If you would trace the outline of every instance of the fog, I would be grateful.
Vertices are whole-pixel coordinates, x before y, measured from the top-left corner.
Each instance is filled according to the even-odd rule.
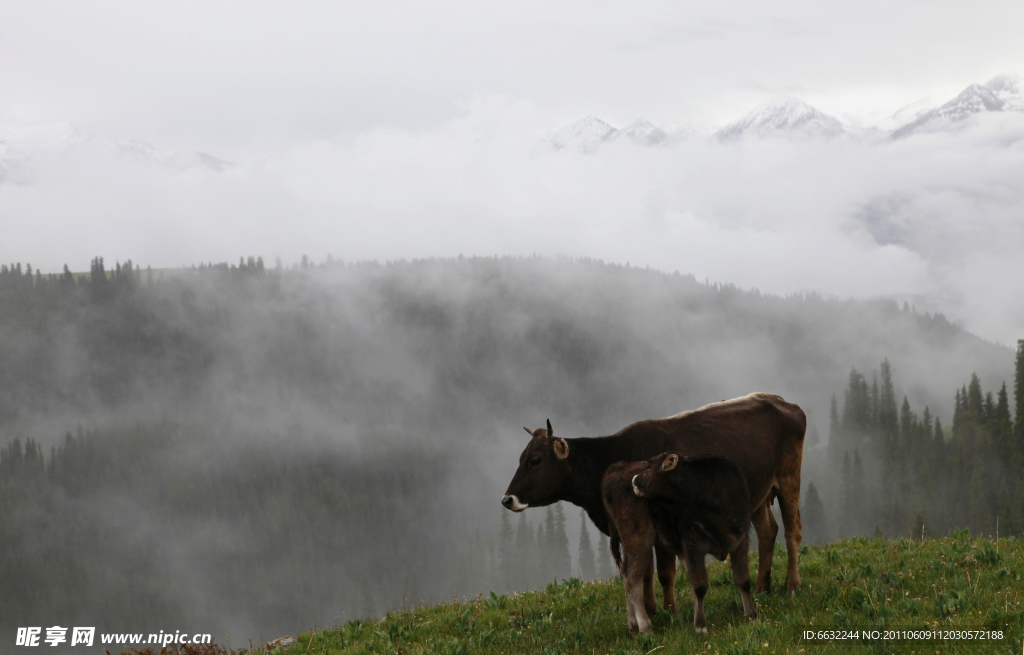
[[[553,150],[544,136],[553,125],[527,103],[490,97],[466,108],[465,116],[428,131],[379,129],[345,142],[319,141],[298,145],[271,157],[214,171],[199,163],[183,168],[106,151],[90,141],[23,163],[20,176],[0,184],[0,214],[13,239],[4,243],[9,254],[47,272],[83,269],[91,252],[159,267],[225,259],[224,252],[257,253],[292,264],[303,256],[352,260],[483,254],[565,254],[658,268],[781,294],[812,290],[840,297],[894,297],[946,315],[973,332],[1012,345],[1024,327],[1024,310],[1014,300],[1023,294],[1024,267],[1018,254],[1024,246],[1024,115],[1012,113],[978,116],[960,129],[919,134],[894,142],[869,137],[830,140],[752,139],[733,145],[698,137],[660,148],[641,148],[622,139],[590,154]]]
[[[833,394],[841,412],[852,368],[872,380],[884,359],[892,365],[896,401],[955,426],[954,395],[976,373],[985,392],[1014,381],[1012,346],[1024,332],[1024,111],[987,111],[892,138],[911,105],[931,108],[1024,62],[1023,7],[996,1],[959,7],[871,2],[850,11],[796,0],[782,4],[647,3],[641,8],[576,3],[496,5],[457,2],[283,7],[258,3],[152,7],[116,1],[94,6],[57,2],[0,8],[0,492],[0,641],[19,625],[96,625],[99,631],[206,630],[237,645],[426,601],[537,586],[565,572],[537,545],[528,566],[514,567],[500,500],[530,429],[550,419],[561,437],[608,435],[631,423],[762,390],[800,404],[811,418],[804,480],[818,486],[830,521],[815,526],[817,539],[873,530],[875,517],[842,505],[841,457],[862,457],[868,486],[885,483],[885,466],[856,424],[826,447]],[[779,96],[796,97],[843,121],[844,133],[829,139],[783,132],[722,142],[713,131]],[[671,133],[665,145],[648,148],[621,137],[586,148],[553,146],[555,132],[589,115],[621,128],[642,117]],[[978,448],[974,474],[1002,506],[1005,457]],[[943,502],[879,521],[889,535],[903,534],[915,511],[939,525],[963,518]],[[575,560],[580,526],[577,508],[565,507],[570,554]],[[545,513],[537,508],[515,530],[532,542]]]
[[[275,270],[225,266],[150,276],[126,267],[108,282],[62,283],[42,277],[29,287],[4,279],[0,443],[41,443],[41,454],[0,453],[0,497],[6,512],[0,535],[9,557],[2,572],[7,629],[20,624],[94,621],[102,630],[151,631],[182,626],[234,637],[266,639],[418,602],[539,585],[533,561],[518,575],[499,563],[500,500],[526,441],[521,429],[551,422],[566,437],[609,435],[638,419],[662,416],[761,389],[777,392],[808,410],[816,437],[808,442],[807,482],[815,481],[831,503],[829,463],[820,457],[832,393],[841,396],[851,367],[868,372],[887,356],[896,375],[898,397],[908,396],[916,409],[928,404],[949,425],[952,392],[975,370],[987,390],[1012,377],[1012,351],[970,335],[940,318],[887,302],[837,301],[814,295],[778,297],[700,282],[690,276],[563,258],[459,258],[382,264],[334,264]],[[578,511],[568,506],[570,556],[576,558]]]

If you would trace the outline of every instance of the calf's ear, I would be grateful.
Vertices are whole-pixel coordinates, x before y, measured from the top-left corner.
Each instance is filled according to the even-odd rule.
[[[559,459],[565,459],[569,453],[569,445],[565,439],[558,438],[554,440],[553,445],[554,452]]]
[[[678,463],[678,456],[675,454],[669,454],[663,461],[661,467],[661,471],[668,471],[674,469]]]

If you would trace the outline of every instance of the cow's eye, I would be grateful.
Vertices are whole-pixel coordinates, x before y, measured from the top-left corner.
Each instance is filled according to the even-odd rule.
[[[542,462],[541,457],[537,456],[530,460],[530,465],[534,467],[539,465]]]

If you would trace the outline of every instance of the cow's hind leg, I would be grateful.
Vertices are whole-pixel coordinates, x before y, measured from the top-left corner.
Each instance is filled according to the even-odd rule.
[[[676,572],[676,555],[659,544],[655,544],[655,549],[658,578],[663,591],[663,607],[673,615],[678,613],[674,591],[674,583]]]
[[[634,550],[626,549],[622,568],[620,572],[624,581],[627,610],[627,622],[630,630],[637,631],[642,635],[650,634],[651,628],[649,616],[644,603],[644,587],[648,577],[652,575],[653,565],[650,545],[645,548]]]
[[[704,599],[707,593],[709,585],[705,564],[705,551],[699,548],[689,547],[685,554],[687,570],[691,585],[691,589],[694,599],[694,629],[699,634],[707,634],[707,622],[704,610]]]
[[[770,592],[771,586],[771,567],[775,540],[778,533],[778,526],[770,509],[768,500],[767,500],[752,512],[751,519],[757,536],[759,557],[758,562],[758,572],[755,587],[755,593]]]
[[[758,616],[750,592],[749,570],[748,559],[749,539],[745,536],[729,555],[733,576],[733,581],[741,596],[744,613],[748,620],[754,620]]]
[[[796,479],[790,478],[780,479],[778,497],[784,527],[788,559],[787,582],[787,593],[792,594],[801,586],[799,571],[799,553],[802,541],[802,529],[799,511],[800,482],[798,476]]]

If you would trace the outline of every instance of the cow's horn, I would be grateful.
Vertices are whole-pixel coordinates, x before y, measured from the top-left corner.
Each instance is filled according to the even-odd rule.
[[[551,423],[549,419],[546,420],[548,437],[553,437],[553,429]]]

